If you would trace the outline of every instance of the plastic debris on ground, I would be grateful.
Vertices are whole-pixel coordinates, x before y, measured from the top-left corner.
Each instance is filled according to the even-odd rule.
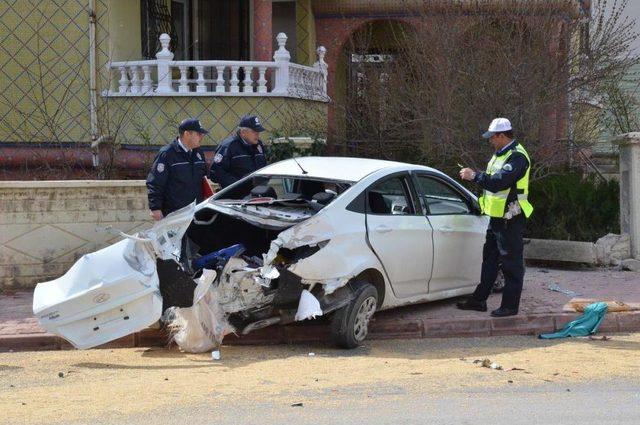
[[[578,296],[579,295],[577,292],[570,290],[562,288],[556,283],[552,283],[547,286],[547,289],[551,291],[562,293],[569,296],[574,297]]]
[[[581,316],[565,325],[563,329],[557,332],[545,334],[540,334],[538,338],[545,339],[552,339],[568,337],[580,337],[595,334],[604,319],[608,309],[607,304],[603,302],[598,302],[586,306],[584,312]]]
[[[596,336],[589,335],[588,339],[590,340],[597,341],[608,341],[612,339],[612,338],[605,335],[604,335],[600,337],[594,337]]]
[[[481,367],[489,368],[495,370],[503,370],[502,366],[495,362],[492,362],[490,359],[486,358],[482,360],[477,359],[472,363],[476,364],[480,363]]]
[[[301,294],[297,312],[296,311],[295,320],[300,321],[312,318],[323,315],[322,309],[319,302],[315,296],[310,292],[308,290],[304,289]]]
[[[211,286],[216,276],[216,271],[204,269],[201,277],[196,280],[197,286],[194,291],[194,301],[192,307],[185,308],[173,307],[165,311],[165,318],[172,338],[184,352],[199,353],[209,351],[219,347],[224,336],[234,331],[227,321],[218,301],[218,297],[215,288]]]

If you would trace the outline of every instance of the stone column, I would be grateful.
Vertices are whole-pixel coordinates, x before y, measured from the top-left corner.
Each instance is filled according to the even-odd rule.
[[[253,60],[260,61],[271,61],[272,57],[272,47],[273,43],[272,26],[272,4],[271,0],[254,0],[253,5],[254,10],[253,13]]]
[[[634,132],[618,136],[614,141],[619,147],[620,155],[620,217],[621,233],[628,233],[630,236],[631,250],[631,256],[636,259],[640,259],[640,132]]]

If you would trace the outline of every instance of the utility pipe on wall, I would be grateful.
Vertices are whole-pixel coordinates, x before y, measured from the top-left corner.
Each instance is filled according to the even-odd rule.
[[[91,140],[93,144],[98,138],[97,98],[97,91],[96,84],[97,78],[96,55],[96,23],[95,0],[89,0],[89,8],[88,12],[89,16],[89,68],[90,66],[89,75],[90,103],[90,124]],[[94,152],[93,157],[93,163],[94,167],[98,165],[98,159],[97,152]]]

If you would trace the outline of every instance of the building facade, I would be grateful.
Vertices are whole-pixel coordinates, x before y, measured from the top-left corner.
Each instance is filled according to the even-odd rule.
[[[49,0],[42,1],[19,0],[0,3],[0,180],[33,179],[142,177],[158,148],[175,136],[177,122],[188,116],[199,117],[205,127],[212,129],[208,151],[223,138],[232,133],[239,118],[248,112],[259,115],[270,132],[265,138],[285,136],[329,138],[329,153],[345,153],[332,144],[332,140],[353,138],[338,105],[349,107],[348,93],[359,91],[358,74],[363,66],[371,67],[394,51],[394,45],[384,36],[391,25],[424,25],[425,12],[436,13],[447,1],[391,0]],[[366,27],[382,41],[383,48],[355,56],[349,41]],[[549,112],[544,137],[563,138],[566,126],[566,117],[561,106]]]

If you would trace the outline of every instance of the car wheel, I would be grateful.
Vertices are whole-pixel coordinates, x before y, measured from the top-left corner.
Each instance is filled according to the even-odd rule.
[[[331,334],[332,340],[337,346],[349,349],[357,347],[363,342],[367,335],[369,322],[376,310],[378,299],[378,294],[376,288],[368,282],[361,281],[350,283],[351,289],[354,293],[354,299],[346,306],[338,310],[333,314],[331,326]]]

